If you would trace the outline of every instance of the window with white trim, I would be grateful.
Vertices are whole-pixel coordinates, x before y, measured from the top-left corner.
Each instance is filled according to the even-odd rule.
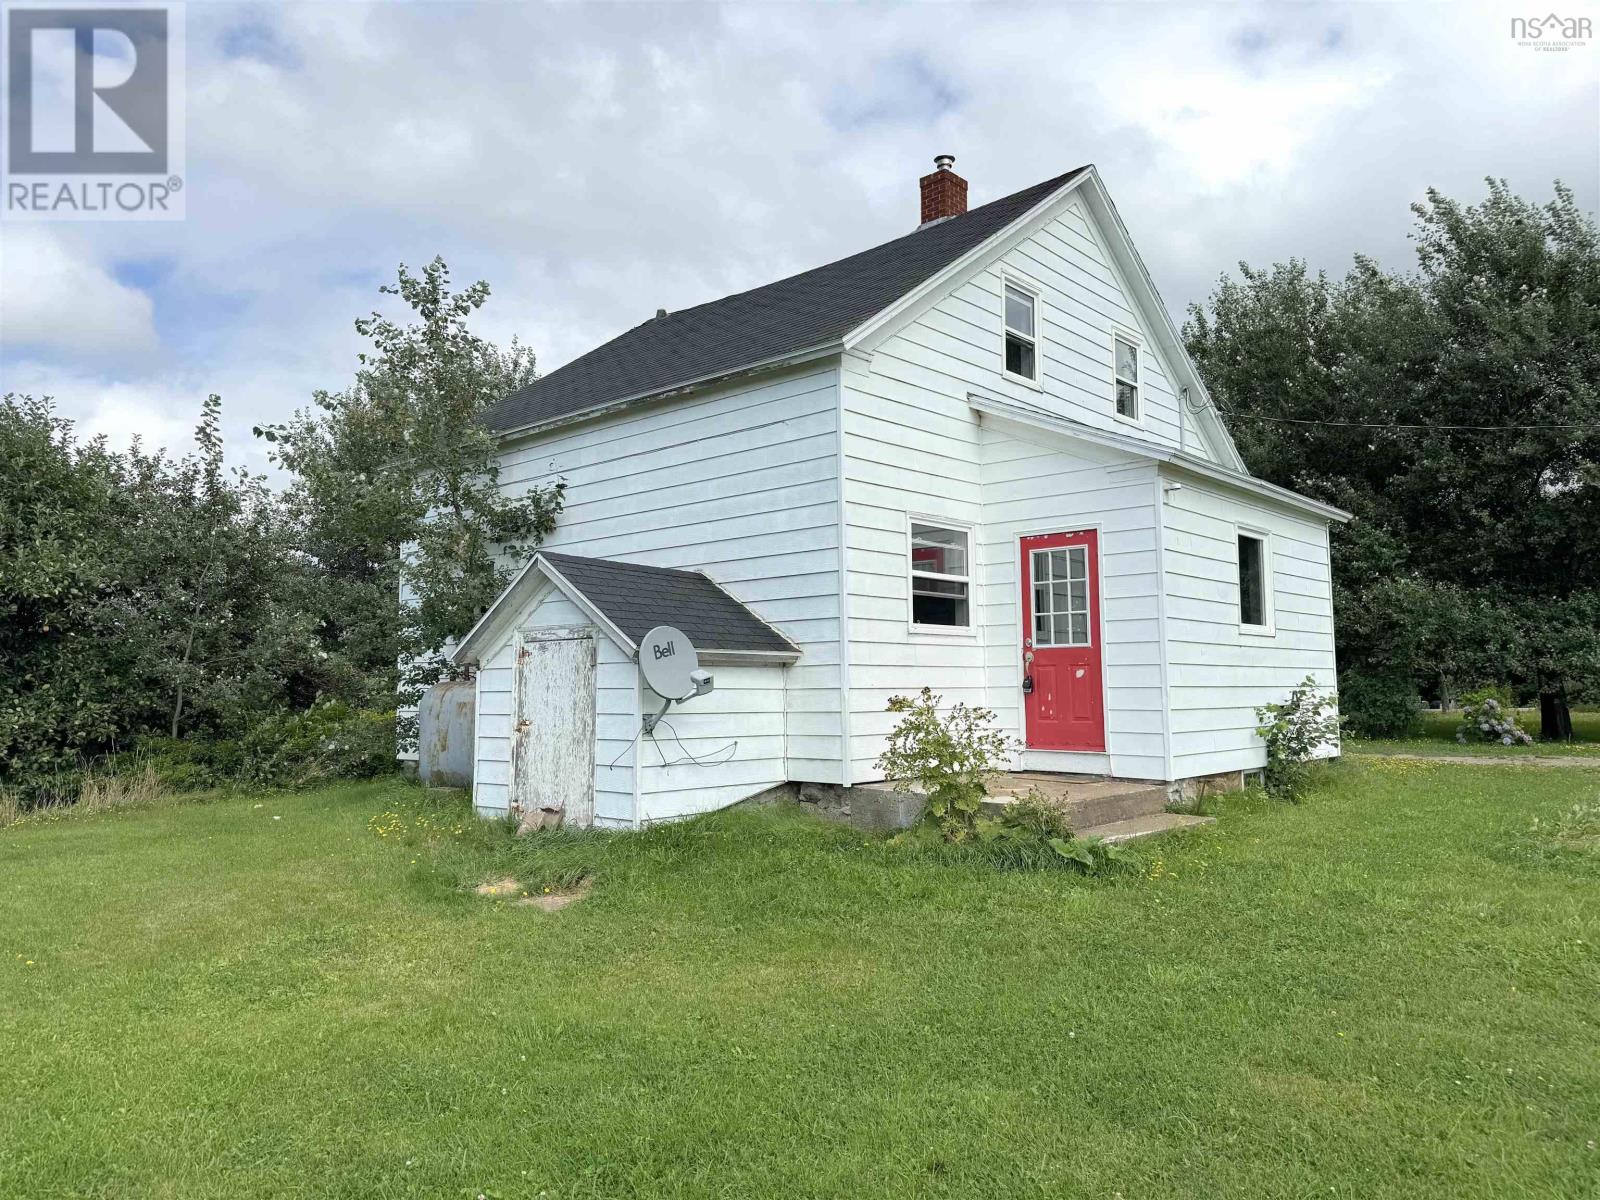
[[[969,533],[965,530],[912,521],[910,535],[910,568],[911,622],[914,626],[950,629],[971,629],[971,617]]]
[[[1139,346],[1131,340],[1120,335],[1114,335],[1114,375],[1115,409],[1119,416],[1135,421],[1140,420],[1139,371]]]
[[[1004,288],[1004,370],[1006,374],[1034,382],[1038,381],[1037,296],[1012,282],[1006,280]]]
[[[1240,626],[1248,631],[1261,632],[1269,631],[1271,627],[1270,606],[1270,562],[1268,539],[1263,536],[1242,531],[1237,535]]]

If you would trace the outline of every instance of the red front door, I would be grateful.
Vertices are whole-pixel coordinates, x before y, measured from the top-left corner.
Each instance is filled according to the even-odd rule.
[[[1022,628],[1026,746],[1034,749],[1101,752],[1105,750],[1105,725],[1103,700],[1097,531],[1087,530],[1021,538]]]

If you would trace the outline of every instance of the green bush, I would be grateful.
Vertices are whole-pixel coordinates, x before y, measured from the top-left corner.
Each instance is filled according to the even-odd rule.
[[[1411,678],[1405,675],[1347,672],[1340,679],[1339,706],[1344,724],[1352,735],[1364,738],[1398,738],[1412,735],[1420,731],[1422,706]]]
[[[326,701],[300,713],[286,714],[265,720],[247,733],[237,746],[241,760],[236,773],[244,782],[281,786],[303,786],[327,780],[367,778],[394,770],[396,725],[394,713],[354,709],[340,701]]]
[[[1258,733],[1266,743],[1267,759],[1264,772],[1267,792],[1275,798],[1295,802],[1303,796],[1309,781],[1309,763],[1338,735],[1339,721],[1333,698],[1319,690],[1314,678],[1308,675],[1291,693],[1286,702],[1257,707]]]
[[[1463,709],[1475,708],[1492,699],[1503,709],[1515,709],[1516,704],[1512,689],[1506,685],[1485,685],[1463,692],[1457,699],[1458,706]]]
[[[3,786],[5,804],[20,812],[79,804],[87,788],[137,776],[170,793],[239,786],[300,787],[332,780],[376,777],[395,770],[395,713],[356,709],[340,702],[323,702],[304,712],[285,714],[261,721],[241,740],[155,737],[143,739],[132,749],[30,772]]]
[[[1532,744],[1533,737],[1518,726],[1515,709],[1504,705],[1492,695],[1463,708],[1463,719],[1455,735],[1457,743],[1498,743],[1506,746]]]
[[[1119,846],[1096,838],[1080,838],[1073,833],[1065,809],[1036,789],[1002,807],[999,817],[976,817],[964,837],[948,838],[939,823],[926,821],[890,839],[889,846],[899,850],[909,850],[943,864],[978,864],[1005,871],[1063,870],[1086,875],[1100,875],[1139,868],[1139,858]]]
[[[914,789],[926,797],[926,812],[947,841],[961,841],[972,835],[989,777],[1003,769],[1015,743],[998,729],[993,711],[957,703],[946,716],[939,715],[940,698],[925,686],[916,697],[896,696],[890,699],[887,710],[904,715],[890,735],[877,764],[884,777],[899,786]]]

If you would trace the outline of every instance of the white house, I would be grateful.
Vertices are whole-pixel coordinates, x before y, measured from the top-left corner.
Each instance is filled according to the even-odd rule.
[[[645,322],[494,405],[487,418],[503,439],[501,485],[512,490],[566,479],[568,503],[552,538],[455,652],[477,666],[475,806],[482,814],[560,806],[573,822],[628,826],[726,805],[784,782],[847,785],[876,781],[891,697],[929,686],[946,699],[991,707],[1022,746],[1016,767],[1171,782],[1255,770],[1265,761],[1253,711],[1309,676],[1335,686],[1328,527],[1346,513],[1249,476],[1095,168],[1083,167],[968,211],[965,184],[944,155],[921,181],[922,224],[909,235],[782,281]],[[633,658],[644,629],[675,624],[696,640],[717,684],[644,735],[643,718],[657,709]]]

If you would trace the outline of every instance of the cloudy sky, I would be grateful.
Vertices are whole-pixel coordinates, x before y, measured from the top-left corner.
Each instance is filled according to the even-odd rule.
[[[1358,250],[1409,267],[1409,205],[1430,186],[1472,200],[1490,173],[1541,199],[1560,177],[1592,212],[1600,196],[1600,50],[1540,54],[1513,41],[1509,19],[1530,6],[1449,3],[938,5],[395,3],[238,4],[187,4],[187,220],[173,223],[12,224],[0,227],[0,390],[52,394],[85,431],[185,446],[202,396],[222,393],[234,461],[266,468],[248,429],[349,380],[358,346],[351,321],[373,307],[396,266],[444,255],[459,282],[485,277],[494,289],[480,328],[495,339],[522,338],[548,370],[649,316],[769,281],[904,233],[917,221],[916,180],[938,152],[954,153],[976,205],[1085,162],[1095,162],[1175,315],[1241,260],[1262,264],[1296,255],[1336,271]]]

